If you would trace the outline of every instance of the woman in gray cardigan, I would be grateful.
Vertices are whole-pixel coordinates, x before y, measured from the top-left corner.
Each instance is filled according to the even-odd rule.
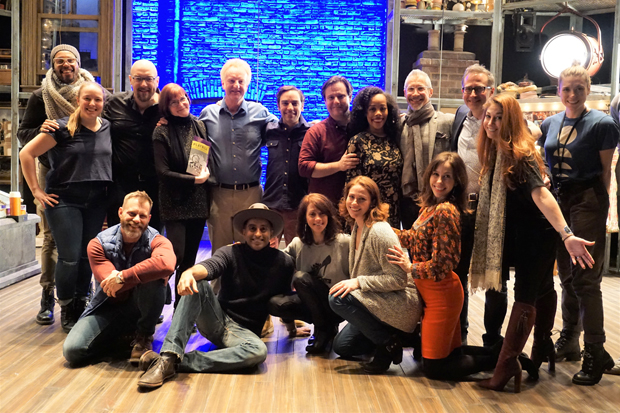
[[[402,360],[402,347],[395,335],[400,331],[408,333],[413,332],[420,318],[422,306],[418,293],[412,278],[399,267],[388,262],[386,255],[389,248],[400,245],[398,239],[387,222],[389,206],[382,202],[377,184],[368,177],[358,175],[346,184],[344,191],[344,196],[339,206],[341,216],[353,227],[349,252],[350,279],[341,281],[331,288],[329,300],[331,308],[349,322],[334,340],[334,351],[341,356],[347,357],[367,354],[376,351],[372,361],[361,365],[368,373],[378,373],[386,371],[392,363],[399,364]]]

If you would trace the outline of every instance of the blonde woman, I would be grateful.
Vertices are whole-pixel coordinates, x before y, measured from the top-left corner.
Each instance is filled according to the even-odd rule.
[[[77,96],[77,108],[71,116],[55,121],[45,121],[53,126],[45,133],[40,133],[21,150],[20,157],[24,176],[34,196],[44,208],[58,251],[58,261],[55,271],[55,277],[58,301],[61,306],[61,326],[65,332],[69,332],[85,308],[92,275],[86,251],[87,244],[101,229],[106,213],[107,186],[112,181],[111,160],[112,149],[109,122],[100,117],[104,104],[105,91],[98,83],[86,82],[80,86]],[[48,152],[50,168],[47,178],[47,188],[41,188],[38,184],[35,168],[35,158]]]

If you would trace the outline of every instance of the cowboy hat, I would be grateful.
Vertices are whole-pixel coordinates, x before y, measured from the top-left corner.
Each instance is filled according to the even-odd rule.
[[[279,235],[283,230],[284,222],[280,214],[270,209],[265,205],[261,203],[253,203],[248,209],[240,211],[233,216],[233,226],[236,231],[243,232],[243,229],[246,222],[251,219],[264,219],[270,222],[273,230],[273,235]]]

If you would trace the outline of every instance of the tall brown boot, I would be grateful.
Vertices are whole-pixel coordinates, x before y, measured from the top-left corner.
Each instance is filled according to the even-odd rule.
[[[512,308],[511,315],[502,347],[493,377],[487,380],[481,381],[478,385],[492,390],[501,391],[512,377],[516,378],[514,389],[515,393],[520,393],[522,370],[518,358],[524,347],[534,324],[536,313],[536,307],[520,302],[515,302]]]
[[[538,298],[536,302],[536,315],[534,327],[534,339],[532,349],[531,358],[536,368],[540,368],[541,363],[548,362],[549,372],[555,371],[555,352],[553,340],[551,338],[551,332],[553,328],[557,306],[557,294],[554,289],[543,296]],[[538,379],[538,377],[531,377],[534,379]]]

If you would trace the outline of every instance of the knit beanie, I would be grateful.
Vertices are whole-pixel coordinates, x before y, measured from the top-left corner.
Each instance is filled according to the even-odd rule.
[[[70,45],[66,44],[60,44],[55,47],[52,50],[50,56],[52,62],[54,58],[57,53],[61,51],[67,51],[71,53],[76,57],[78,65],[78,67],[81,67],[81,60],[80,55],[77,49],[74,47]]]

